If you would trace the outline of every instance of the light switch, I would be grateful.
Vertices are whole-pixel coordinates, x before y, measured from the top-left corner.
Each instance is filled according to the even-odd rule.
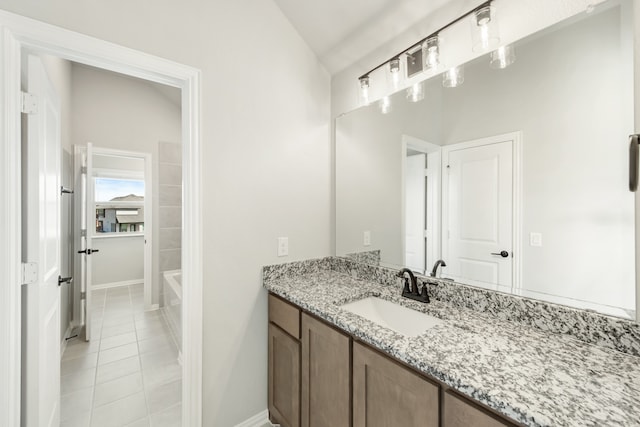
[[[279,257],[288,256],[288,252],[289,248],[288,243],[288,237],[279,237],[278,239],[278,243],[277,256]]]
[[[371,232],[369,231],[364,231],[363,236],[363,245],[366,246],[370,246],[371,244]]]
[[[542,237],[541,233],[534,232],[530,232],[530,246],[541,247],[542,245]]]

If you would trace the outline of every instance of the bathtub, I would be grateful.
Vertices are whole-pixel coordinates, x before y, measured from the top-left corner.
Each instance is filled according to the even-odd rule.
[[[177,345],[180,359],[181,361],[182,333],[182,274],[181,270],[163,271],[163,285],[164,303],[162,309]]]

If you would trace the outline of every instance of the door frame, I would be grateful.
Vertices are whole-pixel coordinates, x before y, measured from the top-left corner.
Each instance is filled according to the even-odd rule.
[[[512,199],[513,203],[512,208],[512,280],[511,293],[518,293],[522,286],[522,196],[523,192],[522,185],[522,145],[523,135],[522,131],[516,131],[493,136],[475,139],[443,146],[442,151],[442,171],[446,170],[446,162],[451,151],[489,145],[507,141],[513,141],[512,150],[512,185]],[[441,227],[444,223],[444,219],[448,216],[448,208],[444,200],[448,183],[448,179],[442,178],[442,218]],[[444,254],[444,242],[445,238],[443,236],[442,243],[442,251]]]
[[[442,185],[442,170],[441,166],[442,152],[442,147],[438,145],[403,133],[401,143],[401,218],[401,229],[402,263],[406,266],[406,224],[405,215],[406,181],[406,159],[408,149],[412,149],[423,153],[427,156],[437,154],[439,158],[437,160],[437,168],[431,175],[436,178],[435,183],[432,185],[437,189],[433,195],[435,199],[433,204],[426,210],[427,216],[431,218],[432,227],[431,242],[424,247],[427,254],[425,258],[425,270],[420,274],[425,274],[429,269],[429,258],[439,259],[441,254],[441,234],[440,230],[441,226]],[[432,256],[428,255],[428,246],[432,247]]]
[[[9,351],[0,351],[0,382],[6,386],[0,388],[0,425],[20,425],[21,317],[21,284],[22,280],[21,247],[21,193],[15,190],[21,188],[21,89],[20,82],[22,49],[49,54],[69,60],[182,89],[182,124],[183,166],[183,275],[185,286],[183,296],[183,311],[185,318],[183,329],[183,364],[182,417],[183,425],[202,426],[202,272],[203,268],[202,255],[201,170],[201,137],[200,133],[201,113],[201,70],[25,17],[0,10],[0,100],[2,107],[0,115],[0,132],[3,142],[0,146],[0,239],[3,243],[0,247],[0,341]]]

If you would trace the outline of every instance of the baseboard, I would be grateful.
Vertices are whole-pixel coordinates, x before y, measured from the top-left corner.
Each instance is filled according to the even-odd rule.
[[[125,286],[129,286],[144,283],[144,279],[139,279],[135,280],[132,280],[117,282],[106,283],[97,285],[93,285],[91,286],[91,290],[95,290],[113,288]]]
[[[242,422],[236,425],[235,427],[262,427],[266,425],[272,425],[269,420],[268,414],[268,410],[267,409]]]

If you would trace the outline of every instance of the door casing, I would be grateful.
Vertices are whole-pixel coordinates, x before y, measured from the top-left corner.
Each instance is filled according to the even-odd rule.
[[[69,60],[182,89],[183,190],[183,280],[185,285],[183,295],[183,390],[182,424],[197,427],[202,425],[202,256],[201,170],[200,111],[201,73],[198,69],[161,58],[8,12],[0,11],[0,101],[2,105],[0,117],[0,133],[4,142],[0,146],[0,240],[3,244],[0,248],[0,302],[0,341],[5,351],[0,352],[0,381],[4,386],[0,388],[0,425],[20,425],[21,315],[20,301],[22,276],[21,253],[21,195],[19,191],[21,180],[21,106],[20,83],[21,63],[24,50],[48,54]]]

